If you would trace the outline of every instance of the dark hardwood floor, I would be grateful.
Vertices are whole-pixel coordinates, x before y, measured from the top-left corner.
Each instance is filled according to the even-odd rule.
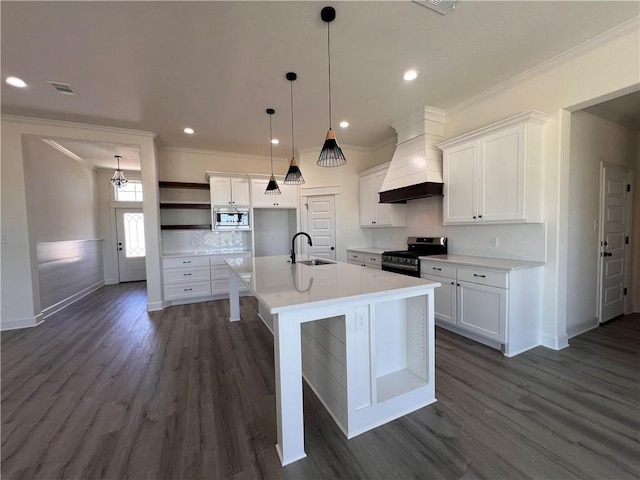
[[[6,332],[1,335],[2,399],[2,479],[251,479],[255,478],[488,479],[615,479],[640,478],[640,315],[626,316],[571,340],[571,348],[556,352],[541,347],[508,360],[496,351],[439,329],[436,342],[436,377],[437,403],[348,441],[313,394],[304,387],[306,459],[282,468],[275,451],[276,432],[272,336],[258,318],[254,298],[241,299],[242,322],[229,324],[227,301],[178,306],[147,314],[145,283],[106,286],[53,316],[37,328]]]

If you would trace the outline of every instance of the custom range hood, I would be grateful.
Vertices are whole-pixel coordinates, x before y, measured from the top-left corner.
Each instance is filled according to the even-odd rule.
[[[442,152],[435,145],[443,140],[444,136],[445,116],[445,111],[431,107],[426,106],[417,113],[406,119],[392,125],[397,133],[397,145],[388,170],[379,193],[380,203],[404,203],[408,200],[434,196],[442,196],[443,186]]]

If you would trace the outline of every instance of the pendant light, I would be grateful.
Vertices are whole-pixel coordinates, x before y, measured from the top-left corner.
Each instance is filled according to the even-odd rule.
[[[113,186],[117,188],[121,188],[125,186],[128,182],[120,168],[120,162],[121,156],[115,155],[116,160],[117,158],[117,168],[114,173],[110,181],[113,185]]]
[[[266,112],[269,116],[269,139],[270,149],[271,171],[271,175],[267,186],[264,194],[271,195],[276,195],[281,194],[281,192],[273,174],[273,147],[272,138],[273,140],[272,131],[272,116],[275,112],[275,110],[271,108],[267,108]]]
[[[305,182],[295,157],[294,128],[294,117],[293,94],[293,83],[297,78],[297,74],[294,72],[289,72],[286,74],[286,78],[290,83],[290,89],[291,93],[290,97],[291,101],[291,128],[292,156],[289,169],[284,180],[284,184],[291,185],[304,184]]]
[[[329,122],[329,127],[324,144],[317,161],[317,165],[325,167],[336,167],[346,164],[347,161],[340,147],[338,146],[335,135],[331,127],[332,118],[331,101],[331,63],[330,32],[330,23],[336,18],[336,13],[334,7],[326,6],[321,11],[321,17],[323,21],[327,23],[327,39],[328,61],[328,72]]]

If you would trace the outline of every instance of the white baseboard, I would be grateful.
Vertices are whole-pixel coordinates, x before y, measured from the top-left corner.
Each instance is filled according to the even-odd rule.
[[[17,319],[4,321],[0,322],[0,331],[5,331],[18,329],[35,327],[44,321],[42,314],[39,314],[35,316],[22,319]]]
[[[107,278],[104,280],[104,284],[107,285],[119,284],[119,280],[117,279],[111,278]]]
[[[436,319],[435,325],[439,327],[457,334],[470,339],[487,346],[498,350],[502,350],[502,345],[500,342],[490,339],[485,338],[481,336],[458,328],[440,321]]]
[[[598,327],[599,323],[597,318],[595,318],[590,320],[583,322],[567,327],[567,337],[572,338],[576,336]]]
[[[42,314],[43,320],[50,316],[82,298],[91,293],[97,290],[106,284],[104,281],[100,281],[92,285],[61,301],[53,305],[42,310]]]
[[[561,350],[569,346],[568,341],[568,336],[566,335],[557,336],[553,336],[545,334],[540,334],[541,346],[555,350]]]

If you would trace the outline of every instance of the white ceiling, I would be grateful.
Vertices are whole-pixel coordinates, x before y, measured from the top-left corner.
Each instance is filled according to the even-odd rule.
[[[274,156],[289,157],[291,150],[290,89],[284,73],[295,70],[299,79],[294,83],[296,147],[321,145],[328,127],[327,84],[327,28],[320,18],[320,10],[329,3],[308,1],[144,2],[2,2],[1,63],[3,77],[14,74],[29,83],[25,90],[2,85],[2,113],[57,119],[155,132],[163,145],[263,155],[269,155],[267,107],[274,107],[273,132],[282,142],[274,148]],[[334,1],[338,18],[331,24],[333,121],[339,143],[373,148],[395,137],[390,124],[426,105],[447,109],[640,14],[639,1],[527,1],[461,1],[455,10],[444,17],[412,1]],[[62,97],[46,81],[70,83],[80,96]],[[416,68],[421,74],[412,84],[401,80],[404,70]],[[344,130],[336,125],[345,118],[352,126]],[[188,137],[182,131],[188,125],[197,133]],[[96,156],[84,146],[83,155]]]

